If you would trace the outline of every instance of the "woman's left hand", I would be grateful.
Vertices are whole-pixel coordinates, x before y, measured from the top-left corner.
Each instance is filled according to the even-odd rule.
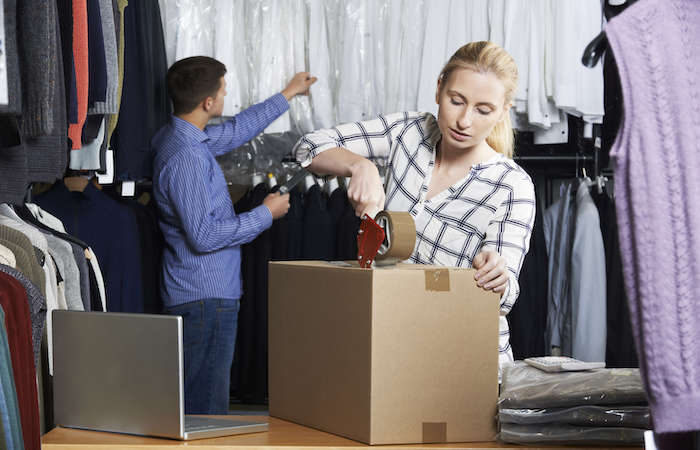
[[[505,258],[495,251],[483,251],[476,255],[472,263],[472,267],[477,269],[475,276],[478,285],[485,290],[497,293],[502,293],[505,291],[509,277]]]

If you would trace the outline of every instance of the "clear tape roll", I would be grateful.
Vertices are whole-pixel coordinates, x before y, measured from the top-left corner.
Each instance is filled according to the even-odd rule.
[[[396,212],[380,211],[374,219],[386,232],[386,236],[384,241],[381,246],[375,259],[378,261],[400,261],[408,259],[412,253],[415,246],[416,234],[415,223],[413,218],[409,212]]]

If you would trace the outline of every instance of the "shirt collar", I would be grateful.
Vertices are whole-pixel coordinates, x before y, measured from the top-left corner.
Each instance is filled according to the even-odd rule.
[[[101,191],[93,185],[92,180],[89,180],[84,190],[82,191],[70,191],[63,181],[64,180],[60,180],[60,186],[64,192],[64,194],[70,195],[75,194],[79,195],[83,198],[90,200],[95,200],[101,193]]]
[[[207,134],[191,123],[172,114],[172,124],[176,131],[183,134],[197,142],[205,142],[208,138]]]
[[[474,169],[481,169],[495,164],[499,162],[503,159],[505,158],[503,154],[499,153],[497,153],[487,160],[478,164],[474,165]]]

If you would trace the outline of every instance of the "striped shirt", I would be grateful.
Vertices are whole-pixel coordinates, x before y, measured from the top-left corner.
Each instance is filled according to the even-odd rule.
[[[294,151],[297,159],[303,166],[308,166],[316,155],[330,148],[342,147],[370,159],[385,158],[387,162],[385,189],[386,193],[385,209],[389,211],[409,211],[415,220],[417,237],[415,247],[409,261],[415,263],[459,267],[471,267],[473,258],[482,250],[496,251],[505,258],[509,275],[507,286],[500,299],[499,342],[499,361],[501,365],[513,361],[506,315],[511,309],[519,294],[518,275],[528,248],[535,215],[535,201],[534,186],[528,174],[513,161],[499,154],[482,163],[473,166],[463,178],[442,192],[430,198],[426,198],[435,161],[435,150],[441,136],[436,119],[432,114],[411,112],[386,115],[373,120],[340,125],[332,129],[321,130],[305,135],[297,144]]]
[[[162,265],[161,289],[164,305],[171,306],[209,298],[238,299],[242,294],[240,271],[240,245],[251,241],[263,231],[271,226],[272,218],[270,211],[263,204],[247,213],[236,215],[223,173],[215,158],[243,144],[262,132],[264,128],[288,109],[288,103],[282,94],[276,94],[262,103],[254,105],[220,125],[207,126],[203,131],[192,124],[175,116],[153,137],[152,144],[155,152],[153,182],[153,194],[159,210],[159,224],[166,242]]]

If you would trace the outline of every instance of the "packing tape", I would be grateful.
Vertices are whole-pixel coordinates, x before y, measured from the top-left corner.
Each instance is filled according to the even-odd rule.
[[[415,246],[416,234],[415,223],[410,213],[406,212],[395,212],[381,211],[376,215],[375,220],[386,232],[386,236],[375,259],[379,261],[388,259],[402,261],[408,259],[411,255]]]
[[[422,443],[447,443],[447,427],[446,422],[422,422]]]
[[[430,269],[428,270],[424,270],[425,278],[425,290],[428,291],[450,292],[450,286],[449,269]]]

